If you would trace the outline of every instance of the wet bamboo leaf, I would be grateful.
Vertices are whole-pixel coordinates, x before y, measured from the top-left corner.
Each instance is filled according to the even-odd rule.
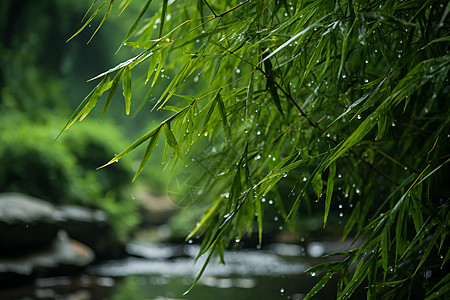
[[[144,135],[138,139],[128,147],[108,162],[105,164],[96,169],[100,169],[105,167],[111,164],[116,162],[123,157],[128,154],[137,147],[150,138],[154,135],[158,129],[159,131],[159,127],[157,127]]]
[[[162,37],[163,29],[166,17],[167,6],[168,4],[168,0],[163,0],[163,4],[162,8],[161,19],[160,17],[161,23],[159,33],[159,37]]]
[[[326,195],[325,205],[324,218],[324,227],[326,225],[332,198],[335,177],[336,171],[336,164],[332,163],[329,168],[329,173],[327,182]]]
[[[216,100],[218,104],[219,112],[221,116],[223,128],[224,133],[227,141],[231,141],[230,130],[228,123],[226,109],[219,91],[216,96]]]
[[[118,72],[112,82],[110,90],[108,94],[107,101],[106,99],[105,105],[100,118],[99,120],[99,124],[101,122],[105,114],[108,109],[110,104],[112,101],[114,95],[118,87],[120,82],[122,81],[123,75],[123,68],[122,70]]]
[[[94,32],[91,37],[88,41],[88,44],[91,41],[104,22],[108,16],[111,11],[112,7],[114,3],[114,0],[110,0],[110,3],[108,8],[105,14],[100,23]]]
[[[107,0],[104,0],[97,9],[89,18],[76,33],[71,36],[66,42],[68,42],[80,33],[86,26],[90,24],[90,23],[100,11],[103,7],[105,4]],[[90,7],[89,10],[91,9]]]
[[[320,281],[313,287],[305,297],[304,300],[306,300],[310,299],[325,286],[326,283],[333,277],[333,273],[332,272],[328,272],[328,273],[324,275]]]
[[[131,106],[131,71],[129,66],[128,66],[124,68],[123,79],[122,86],[123,90],[123,94],[125,101],[125,106],[126,114],[129,115]]]
[[[418,273],[417,272],[426,260],[428,257],[433,247],[436,246],[436,242],[438,237],[439,237],[439,234],[434,234],[431,238],[429,243],[422,256],[420,261],[417,266],[415,271],[414,274]]]
[[[142,159],[133,179],[133,181],[136,179],[143,169],[150,157],[154,149],[158,143],[160,135],[161,135],[161,126],[157,128],[157,129],[153,136],[151,136],[149,142]]]
[[[143,16],[147,10],[152,0],[147,0],[147,1],[141,10],[140,13],[133,24],[130,28],[126,35],[121,44],[116,52],[117,53],[121,48],[128,40],[134,32],[135,31],[138,24]]]
[[[98,100],[104,92],[106,92],[111,86],[111,84],[109,80],[110,78],[109,74],[104,77],[104,78],[97,86],[94,90],[94,91],[88,102],[86,104],[81,111],[79,115],[79,121],[82,121],[90,112],[95,106]]]
[[[164,134],[166,138],[167,143],[174,151],[177,154],[180,159],[184,161],[182,156],[180,148],[177,141],[170,128],[168,123],[165,123],[163,127],[164,127]]]
[[[314,191],[317,197],[317,200],[315,201],[319,201],[321,196],[322,196],[323,185],[322,174],[318,172],[317,172],[313,178],[312,179],[311,183]]]
[[[159,75],[163,67],[168,51],[168,49],[167,48],[163,48],[160,53],[159,51],[157,57],[155,57],[155,60],[158,59],[157,62],[158,62],[158,66],[155,73],[154,78],[151,85],[153,87],[159,77]]]

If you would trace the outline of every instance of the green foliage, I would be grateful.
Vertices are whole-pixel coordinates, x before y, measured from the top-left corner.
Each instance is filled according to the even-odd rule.
[[[5,192],[20,192],[44,199],[57,204],[74,204],[104,210],[109,216],[116,238],[125,239],[130,232],[140,222],[137,213],[137,203],[131,200],[130,191],[127,179],[132,175],[130,165],[124,164],[109,168],[97,173],[94,168],[99,165],[106,155],[111,155],[114,147],[124,142],[111,127],[103,125],[101,129],[97,129],[97,124],[87,122],[69,134],[64,136],[61,141],[54,141],[60,122],[50,121],[44,125],[29,124],[29,120],[18,114],[11,114],[0,121],[0,129],[2,133],[0,147],[0,160],[4,163],[0,164],[0,191]]]
[[[94,78],[103,79],[72,116],[64,130],[91,111],[101,95],[110,89],[114,93],[118,83],[122,82],[127,114],[131,99],[129,72],[139,65],[150,65],[145,83],[154,75],[152,84],[167,86],[153,107],[173,111],[172,115],[113,158],[107,165],[117,161],[148,140],[148,147],[136,176],[140,172],[163,131],[165,138],[164,160],[167,164],[181,162],[204,167],[202,199],[210,207],[189,237],[201,236],[203,240],[199,256],[220,254],[229,242],[251,233],[255,221],[262,239],[263,213],[276,207],[289,225],[295,221],[295,215],[309,207],[310,198],[324,203],[324,227],[333,202],[341,198],[354,206],[343,233],[344,238],[350,235],[365,240],[360,247],[345,254],[344,260],[311,268],[311,273],[323,269],[329,271],[307,297],[311,297],[335,274],[339,276],[337,299],[348,299],[359,285],[365,286],[369,298],[397,299],[415,297],[410,292],[412,287],[430,300],[448,292],[449,277],[445,275],[450,251],[447,242],[449,193],[444,177],[448,173],[450,118],[448,75],[450,64],[448,49],[448,22],[449,4],[442,1],[262,1],[192,1],[158,2],[160,10],[146,20],[142,18],[150,1],[146,3],[124,42],[141,53]],[[158,77],[163,68],[173,76],[169,84],[166,77]],[[212,147],[202,151],[194,146],[210,142]],[[281,186],[289,186],[287,193]],[[274,205],[265,200],[270,197]]]

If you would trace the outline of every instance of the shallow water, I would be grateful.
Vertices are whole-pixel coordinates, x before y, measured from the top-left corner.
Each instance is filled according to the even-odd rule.
[[[67,277],[42,278],[27,286],[0,292],[0,299],[61,299],[80,300],[123,299],[129,300],[156,299],[160,300],[178,299],[213,300],[228,299],[257,299],[261,300],[284,299],[298,300],[303,298],[320,278],[320,274],[313,276],[304,273],[310,266],[324,260],[305,256],[305,249],[299,246],[276,244],[266,249],[229,251],[225,253],[225,265],[219,263],[218,258],[212,259],[199,282],[188,294],[182,295],[187,291],[202,268],[205,257],[200,257],[195,263],[194,259],[199,249],[196,245],[187,245],[141,244],[130,244],[129,251],[136,256],[120,260],[106,262],[88,269],[88,273],[79,276]],[[316,295],[313,299],[335,299],[334,283],[330,282],[323,292]]]

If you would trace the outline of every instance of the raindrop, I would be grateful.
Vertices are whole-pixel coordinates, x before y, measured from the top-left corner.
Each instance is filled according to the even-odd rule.
[[[279,220],[278,216],[275,216],[274,219],[274,221],[278,221]]]
[[[357,119],[361,119],[361,115],[359,115],[358,114]]]
[[[273,200],[269,200],[268,202],[270,206],[271,205],[273,204]]]
[[[239,237],[236,237],[235,242],[237,243],[241,242],[240,241]]]
[[[197,38],[196,43],[199,43],[201,41],[198,39]]]
[[[358,189],[356,189],[356,193],[359,194],[360,194],[360,190]]]
[[[287,177],[287,173],[283,173],[283,175],[282,175],[284,178]]]
[[[339,217],[343,217],[344,214],[341,212],[340,214],[339,212]]]
[[[261,159],[261,155],[258,154],[255,158],[255,160],[257,160]]]
[[[302,180],[305,182],[307,181],[307,178],[305,177],[304,176]]]
[[[263,197],[261,200],[261,202],[264,202],[262,203],[266,202],[266,198]]]
[[[188,241],[189,244],[192,244],[193,242],[192,238],[191,240],[190,238]]]
[[[342,204],[339,204],[338,208],[339,206],[339,209],[342,209]]]
[[[338,174],[338,178],[341,178],[343,176],[340,174]]]
[[[259,130],[255,133],[258,135],[262,134],[261,133],[261,131]]]
[[[370,81],[368,79],[364,79],[364,82],[367,83]]]
[[[316,274],[315,272],[311,272],[310,274],[313,278],[314,276],[315,278]]]
[[[236,71],[237,75],[238,74],[241,72],[239,68],[237,68]]]
[[[281,288],[280,290],[280,294],[281,292],[283,294],[285,290],[283,289],[285,288]]]
[[[199,81],[199,77],[197,76],[194,77],[194,82],[198,82]]]

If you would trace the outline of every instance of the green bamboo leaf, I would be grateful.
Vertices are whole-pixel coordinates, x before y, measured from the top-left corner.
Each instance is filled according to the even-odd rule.
[[[95,87],[94,92],[87,103],[80,112],[78,116],[79,117],[79,121],[82,121],[90,112],[95,106],[98,100],[104,92],[105,92],[111,87],[110,78],[109,74],[104,77],[104,79]]]
[[[375,140],[380,140],[383,136],[386,130],[387,126],[387,118],[385,114],[381,114],[379,117],[378,126],[378,133],[376,137],[375,136]]]
[[[207,128],[208,123],[215,108],[217,103],[217,96],[215,97],[206,105],[210,107],[209,108],[205,117],[201,128],[199,132],[199,135],[203,135]]]
[[[193,283],[187,291],[183,293],[183,297],[184,296],[190,292],[194,287],[200,279],[204,272],[211,258],[213,253],[215,252],[211,251],[210,252],[207,257],[200,271],[195,279]]]
[[[160,135],[161,135],[161,126],[159,126],[153,136],[151,136],[148,145],[138,168],[132,181],[134,181],[138,176],[141,172],[149,159],[154,149],[158,143]]]
[[[223,202],[223,198],[220,198],[220,200],[215,202],[215,203],[207,212],[199,223],[197,223],[196,227],[192,230],[186,238],[185,240],[187,241],[193,237],[198,231],[201,228],[212,218],[213,218],[215,213],[220,209]]]
[[[347,59],[348,47],[349,38],[354,25],[355,25],[356,21],[355,19],[355,21],[351,26],[344,36],[343,38],[341,52],[341,59],[339,67],[339,70],[337,74],[337,79],[339,80],[341,77],[342,72],[344,67],[344,65]]]
[[[343,266],[343,262],[335,261],[331,262],[327,262],[319,264],[316,265],[306,270],[305,273],[309,273],[309,274],[313,273],[317,273],[318,271],[325,270],[330,270],[335,271]]]
[[[110,0],[110,3],[108,8],[105,14],[100,23],[94,32],[91,37],[88,41],[87,43],[89,43],[93,38],[100,28],[108,16],[111,11],[113,5],[115,0]]]
[[[129,115],[131,106],[131,70],[129,66],[128,66],[124,68],[123,79],[122,85],[123,91],[123,95],[125,100],[125,104],[126,114]]]
[[[119,14],[120,16],[123,12],[128,6],[132,1],[133,0],[122,0],[121,5],[120,3],[119,8],[122,8]]]
[[[152,130],[141,137],[134,142],[128,147],[108,162],[105,164],[97,168],[97,170],[105,167],[111,164],[116,162],[123,157],[128,154],[137,147],[150,138],[154,135],[155,135],[156,131],[159,130],[160,126],[158,126],[158,127]]]
[[[164,22],[165,22],[167,6],[168,2],[168,0],[164,0],[163,3],[162,9],[161,18],[160,17],[161,23],[159,32],[159,36],[160,38],[162,37]]]
[[[109,93],[103,110],[101,116],[99,120],[99,124],[101,122],[109,106],[112,101],[114,95],[119,85],[119,84],[122,80],[124,71],[123,70],[125,69],[123,69],[119,71],[112,82],[111,88]]]
[[[283,111],[277,89],[274,82],[275,80],[275,76],[272,71],[272,63],[268,60],[262,60],[264,61],[265,71],[267,75],[266,88],[268,90],[272,97],[272,99],[277,108],[282,115],[284,114]]]
[[[161,51],[157,51],[153,53],[153,56],[149,65],[149,67],[147,75],[145,82],[146,85],[147,83],[153,74],[158,69],[156,69],[158,62],[161,62]],[[155,78],[154,81],[153,80],[152,85],[153,87],[153,83],[155,80]]]
[[[177,141],[170,128],[168,123],[167,122],[163,124],[164,129],[164,133],[166,138],[167,143],[174,151],[183,162],[184,162],[181,152],[180,148]]]
[[[229,141],[231,140],[231,136],[230,129],[228,125],[226,110],[226,109],[219,91],[216,95],[216,100],[218,104],[219,112],[221,116],[223,128],[223,130],[225,134],[226,140]]]
[[[349,299],[358,286],[362,284],[364,280],[368,275],[368,270],[371,265],[370,261],[367,262],[363,260],[361,260],[358,264],[357,268],[351,279],[347,284],[343,291],[339,294],[338,299],[337,297],[338,300]],[[376,259],[376,255],[372,255],[371,260]]]
[[[390,227],[387,226],[383,231],[381,235],[381,264],[386,276],[388,269],[389,248],[390,235],[389,233]]]
[[[440,280],[430,291],[436,290],[439,286],[444,285],[437,291],[432,293],[428,293],[427,299],[426,297],[425,300],[431,300],[437,298],[443,299],[441,298],[446,294],[450,292],[450,273],[448,273],[445,277]]]
[[[333,277],[333,273],[331,271],[324,275],[324,276],[309,292],[303,299],[306,300],[310,299],[325,286],[326,283]]]
[[[327,220],[331,203],[334,185],[335,176],[336,172],[336,164],[332,163],[329,168],[329,172],[327,181],[326,196],[325,204],[324,219],[324,227],[325,227]]]
[[[257,197],[254,203],[255,203],[255,213],[258,215],[256,216],[258,227],[258,241],[259,245],[262,245],[262,241],[263,225],[263,212],[261,202],[259,197]]]
[[[139,16],[138,16],[133,24],[130,28],[121,44],[116,52],[117,53],[121,48],[128,40],[134,32],[143,15],[144,15],[148,8],[152,0],[147,0],[146,4],[143,7],[140,12]]]
[[[322,176],[321,172],[317,172],[314,176],[311,181],[312,186],[314,191],[317,196],[317,202],[319,201],[321,196],[322,196],[323,184]]]
[[[160,108],[168,101],[175,92],[178,86],[191,74],[195,71],[198,62],[196,56],[194,56],[186,62],[175,77],[171,82],[166,89],[161,95],[161,96],[153,108],[153,109],[157,107],[159,105]]]
[[[427,247],[424,252],[420,261],[415,270],[414,275],[415,275],[422,265],[425,262],[429,255],[433,247],[434,246],[435,246],[437,239],[440,236],[439,231],[439,227],[433,235]]]
[[[121,63],[105,72],[102,73],[88,80],[88,82],[99,78],[103,76],[116,71],[130,65],[135,64],[140,61],[144,60],[151,56],[152,55],[151,51],[149,54],[147,51],[144,51],[142,52],[136,56],[126,61]]]
[[[80,33],[95,17],[98,14],[105,4],[107,0],[104,0],[97,9],[90,17],[82,26],[78,31],[69,38],[66,42],[68,42]]]
[[[153,87],[159,77],[159,75],[163,67],[165,60],[167,56],[168,50],[167,48],[163,48],[160,53],[159,51],[157,57],[154,58],[159,60],[156,61],[158,62],[158,66],[155,73],[151,86]]]

